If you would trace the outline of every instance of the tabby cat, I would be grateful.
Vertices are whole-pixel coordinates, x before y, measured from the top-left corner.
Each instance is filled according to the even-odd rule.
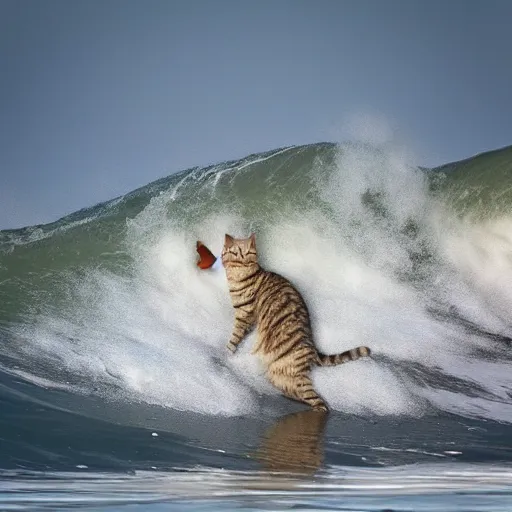
[[[286,396],[305,403],[318,410],[328,411],[327,405],[314,389],[310,377],[310,371],[313,365],[324,366],[332,366],[370,355],[370,348],[362,346],[334,355],[325,355],[319,352],[314,345],[308,309],[301,295],[288,280],[278,274],[264,270],[258,263],[255,234],[246,239],[235,239],[226,233],[222,256],[222,262],[226,272],[232,302],[235,309],[235,321],[232,335],[227,347],[234,353],[240,343],[253,327],[257,326],[258,336],[252,353],[261,356],[267,367],[267,376],[270,382]]]

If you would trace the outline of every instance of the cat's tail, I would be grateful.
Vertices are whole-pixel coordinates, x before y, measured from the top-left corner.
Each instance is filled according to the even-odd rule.
[[[355,348],[348,350],[338,354],[328,355],[323,354],[319,352],[317,354],[317,365],[322,366],[333,366],[356,360],[362,357],[367,357],[371,355],[371,351],[368,347],[364,346],[360,346]]]

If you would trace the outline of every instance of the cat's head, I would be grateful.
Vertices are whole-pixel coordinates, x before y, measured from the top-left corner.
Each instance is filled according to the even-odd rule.
[[[258,263],[258,260],[256,246],[255,236],[253,233],[249,238],[241,239],[236,239],[226,233],[225,237],[225,241],[222,253],[222,262],[224,266],[232,264],[233,265],[253,265]]]

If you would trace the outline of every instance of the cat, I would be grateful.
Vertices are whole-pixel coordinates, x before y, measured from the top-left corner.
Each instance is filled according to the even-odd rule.
[[[264,270],[258,263],[255,234],[245,239],[236,239],[227,234],[221,256],[227,279],[231,298],[235,313],[234,327],[227,348],[234,353],[240,343],[253,327],[257,327],[257,340],[252,352],[260,356],[266,364],[266,375],[270,382],[287,397],[304,403],[316,410],[325,411],[330,410],[323,398],[314,390],[310,374],[313,365],[322,366],[332,366],[370,355],[370,348],[362,346],[334,355],[324,355],[316,349],[313,339],[309,313],[303,298],[297,289],[284,277],[276,273]]]

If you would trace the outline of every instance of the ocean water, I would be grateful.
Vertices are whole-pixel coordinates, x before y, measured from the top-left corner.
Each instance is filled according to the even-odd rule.
[[[430,170],[410,165],[407,154],[392,146],[315,144],[279,149],[204,168],[189,169],[102,204],[72,214],[52,224],[0,232],[0,510],[191,510],[512,511],[512,325],[512,149],[506,148]],[[373,358],[313,371],[314,385],[333,409],[329,415],[319,414],[284,398],[266,382],[260,362],[250,354],[253,337],[246,339],[235,356],[226,351],[233,315],[223,272],[206,272],[196,269],[195,241],[199,239],[219,254],[225,233],[244,237],[254,230],[263,266],[289,277],[303,293],[311,312],[315,339],[323,353],[336,353],[364,343],[373,349]]]

